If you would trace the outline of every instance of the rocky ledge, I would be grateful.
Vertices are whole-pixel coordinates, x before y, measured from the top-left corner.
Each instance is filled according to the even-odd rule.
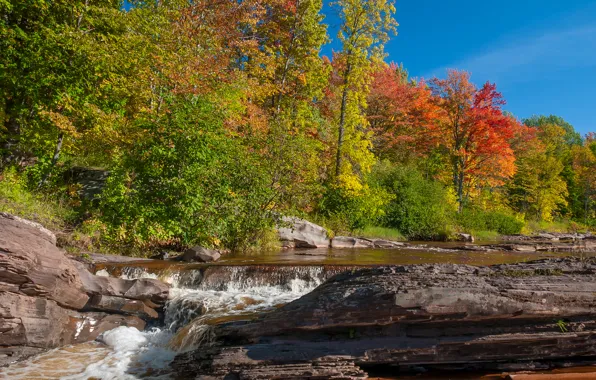
[[[360,379],[381,373],[394,376],[402,371],[449,370],[515,370],[545,368],[572,363],[596,363],[596,261],[567,258],[488,267],[476,267],[464,265],[422,265],[369,268],[336,275],[309,294],[280,308],[249,321],[220,323],[203,332],[209,343],[194,351],[178,355],[172,365],[180,378],[218,379],[256,379],[273,378],[296,379]]]
[[[96,276],[89,272],[85,264],[70,259],[62,250],[57,247],[55,235],[38,224],[4,213],[0,213],[0,366],[19,360],[46,350],[64,345],[94,340],[101,333],[119,326],[131,326],[142,330],[147,322],[159,319],[161,310],[167,299],[169,291],[168,285],[153,279],[127,280]]]

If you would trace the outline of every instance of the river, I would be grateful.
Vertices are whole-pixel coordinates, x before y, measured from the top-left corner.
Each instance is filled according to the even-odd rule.
[[[169,364],[177,353],[192,349],[209,341],[209,325],[224,320],[244,319],[287,303],[311,291],[328,278],[340,272],[364,266],[399,264],[445,263],[483,265],[510,263],[560,255],[553,253],[454,251],[449,243],[428,245],[421,243],[405,249],[332,249],[292,250],[245,255],[228,255],[215,265],[183,264],[159,261],[98,266],[98,275],[126,278],[156,278],[171,284],[170,300],[166,303],[164,325],[151,327],[143,332],[127,327],[119,327],[103,334],[99,341],[69,346],[53,350],[0,370],[0,379],[30,380],[45,379],[85,380],[90,379],[173,379]]]

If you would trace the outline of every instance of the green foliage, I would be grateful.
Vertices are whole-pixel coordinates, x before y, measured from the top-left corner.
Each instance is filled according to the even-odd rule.
[[[330,185],[318,205],[317,213],[321,216],[326,219],[325,225],[337,234],[340,233],[350,233],[356,230],[361,229],[368,225],[374,225],[378,223],[384,215],[386,206],[391,200],[393,196],[380,187],[364,185],[359,192],[350,191],[338,186]]]
[[[35,191],[31,191],[27,185],[28,181],[26,177],[17,173],[16,169],[12,168],[7,168],[0,176],[0,211],[5,212],[38,222],[50,229],[57,230],[63,229],[66,225],[74,219],[75,214],[71,208],[64,204],[59,203],[55,198]]]
[[[383,227],[375,226],[366,226],[365,228],[359,229],[354,232],[354,235],[362,237],[374,239],[375,238],[379,239],[383,239],[397,241],[406,240],[406,238],[402,235],[400,231],[394,228]]]
[[[524,227],[525,223],[521,220],[513,216],[500,211],[486,211],[475,208],[469,208],[464,210],[456,215],[456,223],[466,231],[474,231],[478,230],[483,231],[495,231],[501,234],[516,234],[520,233]]]
[[[102,211],[100,218],[108,227],[107,234],[113,241],[141,246],[160,245],[178,247],[196,244],[242,249],[253,243],[257,237],[257,231],[272,227],[273,221],[270,205],[275,196],[268,184],[270,179],[262,162],[237,140],[228,137],[222,127],[223,116],[211,103],[199,97],[178,103],[173,100],[169,103],[169,112],[156,121],[146,120],[139,123],[138,127],[142,132],[143,140],[138,141],[125,152],[110,176],[100,207]]]
[[[450,216],[454,210],[453,204],[449,203],[447,190],[440,184],[434,181],[425,179],[420,172],[413,168],[397,166],[393,166],[385,162],[376,167],[371,176],[371,181],[394,197],[386,208],[386,214],[383,219],[383,225],[398,229],[403,235],[410,239],[440,239],[445,237]]]

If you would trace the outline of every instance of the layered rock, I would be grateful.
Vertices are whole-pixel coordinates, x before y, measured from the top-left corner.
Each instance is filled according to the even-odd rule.
[[[596,286],[596,264],[595,260],[562,259],[488,267],[475,267],[463,265],[420,265],[362,269],[337,275],[310,293],[287,305],[247,322],[222,323],[213,327],[209,334],[212,338],[212,344],[192,352],[179,355],[173,363],[175,369],[185,376],[222,378],[229,375],[247,379],[278,377],[287,378],[308,377],[310,368],[318,367],[317,379],[343,378],[348,379],[362,378],[366,372],[388,366],[396,369],[495,369],[502,370],[547,367],[560,361],[579,360],[596,362]]]
[[[0,366],[46,350],[68,344],[94,340],[100,333],[122,325],[144,329],[145,321],[159,317],[157,310],[164,304],[168,294],[168,286],[156,280],[126,280],[96,276],[89,272],[85,264],[71,260],[55,245],[56,237],[40,225],[8,214],[0,213]]]
[[[331,241],[331,248],[370,248],[374,247],[374,242],[370,240],[352,237],[340,236],[335,236]]]

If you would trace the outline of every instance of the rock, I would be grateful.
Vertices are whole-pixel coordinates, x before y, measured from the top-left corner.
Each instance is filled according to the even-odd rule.
[[[5,365],[41,352],[45,350],[71,344],[93,340],[104,331],[120,326],[128,326],[143,329],[145,324],[141,319],[135,317],[120,315],[115,316],[103,313],[82,313],[59,306],[55,301],[46,299],[7,292],[0,292],[0,366]]]
[[[155,260],[165,260],[169,259],[170,255],[169,252],[161,250],[162,251],[160,251],[154,255],[151,256],[150,259]]]
[[[269,366],[277,378],[292,378],[294,372],[307,377],[308,368],[316,368],[321,363],[331,363],[339,357],[338,367],[346,379],[365,375],[358,373],[390,368],[395,370],[413,368],[422,369],[517,370],[539,365],[547,368],[557,361],[590,360],[594,364],[596,353],[596,316],[593,306],[596,302],[596,259],[574,259],[568,258],[486,267],[450,264],[399,266],[360,269],[336,275],[310,293],[280,308],[243,322],[220,322],[210,327],[211,345],[177,356],[172,365],[179,375],[201,378],[235,376],[257,379]],[[318,378],[326,379],[341,375],[324,371]]]
[[[65,178],[67,182],[79,185],[80,190],[78,192],[81,197],[86,200],[97,200],[104,189],[106,181],[109,176],[110,172],[102,169],[82,167],[73,167],[66,173]]]
[[[54,234],[49,234],[37,224],[5,214],[0,214],[0,282],[10,285],[15,285],[19,288],[10,290],[28,296],[37,296],[56,301],[61,306],[74,309],[80,309],[86,304],[88,297],[84,290],[77,270],[72,263],[55,244]]]
[[[150,279],[126,280],[96,276],[88,272],[88,264],[70,259],[55,244],[56,240],[54,235],[39,225],[4,213],[0,213],[0,366],[16,361],[52,348],[94,339],[102,332],[118,326],[128,326],[143,329],[146,323],[136,315],[149,319],[158,318],[158,313],[154,308],[163,306],[168,295],[169,287],[159,281]],[[107,312],[89,312],[89,310],[102,310]]]
[[[473,243],[475,241],[474,237],[470,234],[462,233],[457,233],[455,236],[457,241],[464,242],[469,242]]]
[[[100,295],[94,295],[87,304],[87,308],[91,309],[118,313],[137,316],[145,320],[156,319],[159,317],[158,312],[144,302],[144,301],[112,296]]]
[[[374,243],[369,240],[351,237],[341,236],[335,236],[331,241],[331,248],[367,248],[374,247]]]
[[[214,262],[219,260],[221,256],[219,252],[199,246],[195,246],[186,250],[180,257],[180,260],[186,262]]]
[[[560,238],[552,234],[546,233],[541,233],[535,236],[539,239],[558,241],[559,239]]]
[[[78,262],[74,262],[78,269],[80,277],[86,292],[91,295],[115,296],[134,300],[151,301],[159,305],[164,305],[168,298],[169,292],[169,285],[161,281],[152,279],[134,279],[132,280],[101,276],[94,275],[87,271],[86,267],[82,264]]]
[[[372,241],[375,248],[396,248],[405,246],[405,243],[381,239],[376,239]]]
[[[282,217],[282,224],[289,224],[289,227],[283,226],[278,227],[278,235],[283,247],[290,248],[328,248],[330,245],[330,241],[328,237],[328,233],[326,229],[308,221],[294,217]]]

